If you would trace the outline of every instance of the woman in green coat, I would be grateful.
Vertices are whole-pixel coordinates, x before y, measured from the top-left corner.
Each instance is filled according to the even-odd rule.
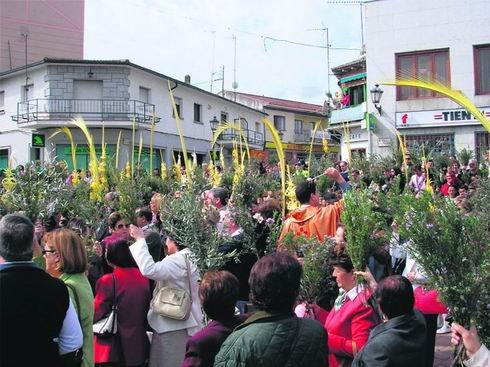
[[[93,305],[94,300],[92,290],[88,280],[85,274],[87,267],[87,257],[85,248],[80,237],[74,231],[67,229],[59,229],[55,231],[47,233],[44,237],[44,247],[43,252],[46,262],[46,271],[54,277],[60,278],[67,286],[73,304],[77,312],[83,334],[83,352],[82,367],[94,367],[93,344],[93,327],[92,325],[94,312]]]

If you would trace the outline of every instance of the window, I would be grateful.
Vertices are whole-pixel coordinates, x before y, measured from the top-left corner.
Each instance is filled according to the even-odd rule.
[[[202,122],[201,120],[201,116],[202,106],[200,104],[194,103],[194,122]]]
[[[9,160],[9,150],[7,149],[0,149],[0,171],[8,168]]]
[[[477,132],[475,135],[475,142],[476,158],[480,161],[485,161],[486,156],[490,150],[490,133],[486,132]]]
[[[228,122],[228,113],[221,111],[220,116],[220,120],[223,124],[224,123]]]
[[[364,96],[365,89],[365,85],[358,85],[360,86],[350,87],[349,90],[350,102],[350,106],[356,106],[363,103],[365,100],[365,94]]]
[[[139,90],[139,101],[146,103],[150,103],[150,89],[145,87],[141,87],[140,85]]]
[[[303,121],[301,120],[295,120],[294,130],[295,134],[302,134],[303,132]]]
[[[73,89],[73,99],[82,99],[101,100],[103,97],[103,81],[99,80],[74,80]]]
[[[449,51],[445,50],[439,51],[432,51],[409,54],[402,54],[396,55],[397,77],[409,77],[431,81],[436,81],[449,86],[450,82]],[[410,87],[397,87],[397,100],[404,100],[422,98],[433,98],[439,96],[436,92],[423,89]]]
[[[183,103],[182,98],[178,97],[174,97],[174,98],[176,109],[180,119],[182,120],[183,118]],[[175,119],[175,115],[173,109],[172,107],[172,109],[172,115]]]
[[[475,94],[490,94],[490,45],[485,45],[483,46],[475,46],[474,51],[475,82]]]
[[[28,84],[30,85],[26,85],[22,86],[21,93],[21,102],[25,102],[33,99],[33,84]]]
[[[5,112],[4,103],[5,97],[5,93],[4,91],[0,91],[0,113],[4,113]]]
[[[422,146],[424,146],[424,149],[427,155],[439,156],[446,155],[453,155],[455,151],[454,138],[454,134],[432,134],[428,135],[406,135],[406,141],[407,147],[409,151],[420,151]]]
[[[255,131],[258,132],[262,132],[261,125],[261,123],[259,122],[255,122]]]
[[[274,127],[279,131],[284,131],[286,130],[285,123],[285,116],[280,116],[274,115],[273,120],[274,118]]]

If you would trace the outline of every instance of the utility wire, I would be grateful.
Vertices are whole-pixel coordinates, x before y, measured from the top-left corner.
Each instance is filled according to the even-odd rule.
[[[305,43],[293,41],[285,39],[279,39],[266,36],[268,37],[263,37],[264,47],[264,48],[267,52],[267,46],[266,41],[268,40],[276,42],[281,42],[302,46],[316,48],[326,49],[328,48],[332,50],[344,50],[359,51],[362,49],[358,48],[354,48],[332,47]]]

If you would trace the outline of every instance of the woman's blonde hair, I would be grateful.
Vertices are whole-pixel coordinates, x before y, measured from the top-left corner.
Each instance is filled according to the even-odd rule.
[[[160,193],[156,193],[152,195],[151,199],[154,200],[157,211],[160,211],[163,202],[164,196]]]
[[[86,250],[84,245],[80,236],[73,231],[68,229],[60,229],[47,233],[44,237],[44,241],[50,248],[55,249],[59,256],[58,270],[63,273],[72,274],[85,272],[88,266]]]

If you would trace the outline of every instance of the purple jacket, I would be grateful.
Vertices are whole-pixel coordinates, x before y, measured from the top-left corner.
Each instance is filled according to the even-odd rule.
[[[246,315],[239,315],[228,321],[211,321],[207,326],[197,333],[192,336],[187,342],[186,347],[185,359],[181,367],[213,367],[215,357],[218,353],[222,344],[235,328],[243,322],[247,318]]]

